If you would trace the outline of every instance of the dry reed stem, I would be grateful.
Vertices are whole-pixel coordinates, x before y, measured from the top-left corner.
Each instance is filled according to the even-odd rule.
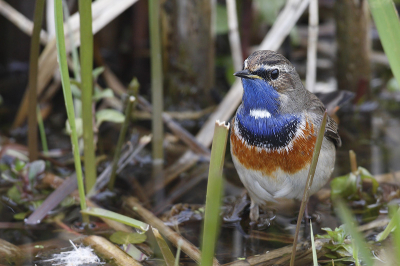
[[[135,211],[138,215],[142,217],[144,221],[153,227],[158,229],[162,235],[168,239],[175,247],[178,247],[178,242],[182,243],[181,246],[182,251],[188,255],[191,258],[198,263],[201,258],[201,254],[198,248],[184,238],[179,234],[174,231],[164,224],[164,222],[157,217],[152,213],[146,209],[142,207],[140,203],[136,199],[132,197],[127,197],[129,198],[124,198],[123,202],[130,208],[128,209]],[[214,257],[213,265],[219,265],[218,261]]]
[[[135,260],[129,255],[123,251],[114,244],[104,238],[100,236],[93,235],[87,237],[83,239],[83,243],[88,246],[92,247],[97,255],[104,259],[108,261],[112,261],[114,265],[120,266],[124,266],[129,265],[138,266],[143,265]]]
[[[233,59],[234,71],[238,71],[242,69],[243,59],[243,58],[240,39],[238,27],[238,22],[236,4],[236,0],[226,0],[227,14],[228,19],[229,35],[229,39],[232,57]]]
[[[309,13],[308,41],[307,58],[307,63],[306,84],[306,88],[311,92],[315,92],[316,77],[317,63],[316,64],[317,56],[317,52],[318,32],[319,28],[318,27],[318,0],[310,0]]]
[[[2,0],[0,0],[0,14],[1,14],[16,26],[23,32],[30,36],[31,34],[32,36],[33,29],[33,25],[32,21],[26,18],[26,17],[16,10],[6,2]],[[41,30],[40,35],[40,43],[44,45],[45,44],[47,43],[48,39],[48,35],[45,30]]]

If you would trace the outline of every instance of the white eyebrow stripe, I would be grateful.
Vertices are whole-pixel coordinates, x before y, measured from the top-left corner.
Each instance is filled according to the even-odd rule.
[[[267,118],[271,117],[271,115],[267,110],[263,109],[251,109],[250,112],[250,116],[254,117],[256,119],[263,118]]]
[[[287,72],[294,71],[294,67],[293,67],[286,65],[271,65],[273,66],[269,65],[263,65],[262,67],[266,70],[273,68],[275,68],[279,70],[279,72]]]
[[[247,58],[244,62],[244,69],[247,69],[248,62]]]

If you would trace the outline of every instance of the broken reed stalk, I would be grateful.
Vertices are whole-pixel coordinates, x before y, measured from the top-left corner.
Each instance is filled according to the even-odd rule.
[[[30,54],[29,79],[29,83],[28,88],[29,88],[28,121],[28,140],[29,158],[31,162],[38,159],[38,140],[37,117],[37,92],[38,70],[38,62],[40,46],[40,35],[43,17],[43,12],[45,1],[43,0],[36,0],[34,15],[34,23],[32,35],[31,39]]]
[[[321,147],[324,136],[327,119],[327,111],[325,111],[320,127],[314,149],[311,163],[306,183],[305,190],[303,196],[299,214],[298,216],[295,234],[294,238],[292,251],[290,263],[290,266],[294,266],[298,236],[304,212],[309,198],[309,194],[312,184],[319,157]]]
[[[88,193],[95,183],[97,174],[96,169],[95,149],[93,127],[93,102],[92,98],[93,94],[93,79],[92,75],[93,67],[93,45],[92,22],[92,2],[85,0],[79,0],[80,31],[81,48],[80,49],[81,80],[81,88],[82,94],[81,98],[82,102],[82,117],[83,129],[84,151],[85,182],[86,193]]]
[[[163,122],[162,118],[163,106],[163,77],[162,68],[161,51],[160,28],[159,20],[160,16],[160,5],[159,0],[149,0],[149,15],[150,37],[151,59],[151,78],[152,106],[153,104],[152,133],[153,139],[152,146],[153,164],[163,164]]]
[[[223,174],[222,176],[225,155],[227,138],[229,130],[229,122],[226,126],[225,121],[221,122],[218,119],[215,123],[214,135],[213,139],[210,163],[206,198],[204,222],[202,245],[201,252],[202,250],[201,266],[211,265],[213,260],[220,222],[220,210],[222,194],[223,178]]]
[[[130,210],[135,212],[144,219],[143,220],[153,227],[157,228],[161,234],[165,237],[176,247],[181,246],[182,251],[186,254],[196,262],[199,263],[201,259],[201,254],[198,248],[188,241],[182,236],[165,225],[164,222],[157,217],[151,212],[144,208],[136,199],[132,197],[124,198],[123,197],[123,201]],[[221,264],[214,258],[212,265],[216,266]]]
[[[68,120],[71,130],[71,139],[72,149],[74,157],[75,168],[78,185],[78,190],[79,192],[81,209],[86,210],[85,192],[80,158],[78,140],[76,129],[75,117],[71,90],[68,69],[66,54],[64,31],[62,1],[55,1],[54,11],[55,13],[56,35],[57,52],[57,56],[61,75],[61,79]],[[89,222],[89,218],[86,214],[82,216],[84,222],[87,223]]]
[[[131,118],[132,108],[135,101],[135,97],[133,96],[129,96],[125,112],[125,119],[121,129],[120,132],[112,163],[112,167],[110,179],[108,184],[108,188],[109,190],[113,190],[116,178],[116,174],[118,166],[118,163],[121,153],[122,146],[125,139],[126,133],[128,129],[130,120]]]
[[[356,175],[357,169],[358,168],[357,165],[356,155],[354,151],[352,150],[350,150],[349,153],[350,160],[351,172]]]
[[[315,92],[316,77],[317,63],[316,65],[317,57],[317,52],[318,30],[318,0],[310,0],[309,11],[309,16],[308,37],[307,60],[306,86],[307,89],[312,92]]]

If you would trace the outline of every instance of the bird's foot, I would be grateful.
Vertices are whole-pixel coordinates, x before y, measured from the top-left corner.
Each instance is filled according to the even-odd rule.
[[[259,208],[258,204],[254,203],[253,199],[251,202],[250,211],[249,217],[250,217],[251,222],[257,223],[257,222],[259,218]]]

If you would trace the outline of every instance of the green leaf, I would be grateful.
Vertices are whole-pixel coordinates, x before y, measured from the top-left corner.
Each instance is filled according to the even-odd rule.
[[[110,98],[114,97],[114,95],[113,91],[109,88],[103,90],[95,89],[95,91],[93,96],[93,100],[97,102],[98,101],[104,98]]]
[[[356,179],[357,181],[356,175],[352,174],[354,173],[350,173],[348,174],[343,176],[337,177],[332,180],[330,184],[331,186],[331,198],[334,199],[338,197],[339,196],[345,198],[346,198],[353,195],[357,192],[357,186]]]
[[[127,233],[122,231],[118,231],[116,232],[110,236],[110,240],[115,243],[120,245],[124,245],[133,244],[143,243],[147,238],[145,234],[133,233]]]
[[[29,166],[28,179],[31,181],[37,177],[40,174],[44,172],[46,166],[44,161],[42,160],[38,160],[30,163]]]
[[[103,66],[99,66],[101,67],[98,67],[94,69],[93,68],[92,75],[94,80],[97,80],[100,75],[104,72],[105,68]]]
[[[71,79],[71,91],[74,98],[76,98],[80,99],[82,94],[80,89],[76,84],[74,81],[73,83]]]
[[[82,118],[80,118],[76,117],[75,119],[76,133],[78,138],[82,137],[83,133],[83,125]],[[66,120],[66,132],[70,135],[72,134],[70,125],[68,120]]]
[[[17,158],[15,161],[14,166],[15,171],[18,172],[19,172],[24,169],[24,168],[26,164],[26,163],[22,161]]]
[[[15,184],[14,186],[10,188],[7,192],[7,194],[8,198],[12,200],[12,201],[16,203],[20,203],[21,199],[21,194],[19,190]]]
[[[24,220],[27,216],[27,215],[31,213],[32,212],[20,212],[22,213],[18,213],[13,216],[14,219],[17,220]]]
[[[362,180],[367,179],[371,180],[372,184],[372,188],[374,196],[376,194],[379,186],[379,183],[371,173],[366,169],[362,167],[358,167],[358,171]]]
[[[121,123],[124,121],[125,117],[122,113],[113,109],[104,109],[97,112],[96,113],[96,126],[99,127],[102,123],[106,121],[108,122]]]

